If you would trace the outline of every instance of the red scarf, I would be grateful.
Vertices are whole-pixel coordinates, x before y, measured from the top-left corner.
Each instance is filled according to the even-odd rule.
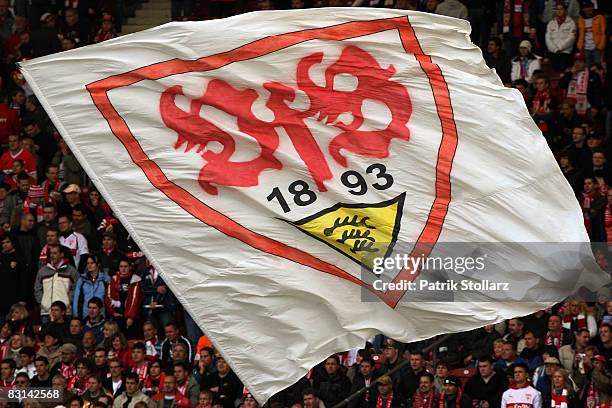
[[[71,378],[67,385],[67,388],[71,390],[77,395],[81,395],[86,391],[87,387],[88,376],[82,379],[79,379],[75,374],[75,376]]]
[[[599,392],[596,385],[592,379],[589,383],[587,390],[586,406],[589,407],[595,408],[599,408],[601,407],[599,401]]]
[[[446,402],[445,399],[446,395],[445,392],[442,392],[439,397],[439,408],[460,408],[460,404],[462,397],[462,392],[461,388],[457,388],[457,394],[455,400],[455,407],[447,407],[445,406]]]
[[[585,315],[581,313],[576,316],[573,316],[569,313],[564,316],[563,321],[563,326],[568,329],[575,331],[579,329],[588,329]],[[572,326],[575,321],[575,327]]]
[[[546,346],[554,346],[558,349],[562,346],[563,340],[563,330],[560,330],[560,333],[557,335],[551,335],[548,331],[545,337],[545,342]]]
[[[606,206],[605,213],[605,223],[607,242],[610,243],[612,242],[612,204],[608,203]]]
[[[550,112],[550,107],[549,107],[551,100],[551,96],[549,90],[542,91],[538,91],[534,97],[531,114],[536,115],[545,114]]]
[[[43,219],[43,208],[41,205],[37,205],[33,204],[30,197],[27,197],[24,202],[23,207],[23,214],[28,214],[32,213],[32,208],[36,207],[36,212],[35,219],[36,217],[36,222],[41,222]]]
[[[530,385],[529,381],[526,381],[524,385],[520,386],[515,382],[514,382],[509,386],[513,389],[521,389],[529,387]]]
[[[553,388],[552,395],[551,404],[551,408],[568,408],[568,393],[567,389],[564,388],[561,394],[557,394]]]
[[[0,381],[0,388],[13,388],[15,384],[15,378],[13,378],[13,379],[9,381],[3,380]]]
[[[54,202],[54,201],[49,195],[49,184],[48,180],[45,184],[44,191],[44,198],[45,202],[55,203]],[[59,182],[56,182],[54,187],[51,192],[59,192],[60,183]]]
[[[148,370],[149,368],[148,363],[145,362],[141,367],[137,367],[135,366],[132,368],[132,372],[136,373],[138,375],[140,384],[144,384],[145,381],[148,376]]]
[[[587,112],[589,106],[587,97],[589,78],[589,69],[584,69],[584,70],[575,74],[572,78],[568,86],[566,98],[575,102],[576,112],[583,117]]]
[[[529,0],[504,0],[503,25],[503,33],[511,33],[514,38],[523,38],[523,33],[530,34],[530,16],[529,9],[530,7]]]
[[[390,392],[387,397],[386,401],[386,405],[383,407],[383,400],[382,395],[379,394],[377,398],[376,407],[376,408],[391,408],[391,406],[393,399],[393,392]]]
[[[72,365],[67,365],[64,363],[62,363],[60,369],[60,373],[64,378],[69,379],[76,375],[76,370],[74,366]]]
[[[433,401],[435,398],[435,394],[433,389],[429,393],[425,394],[417,390],[415,394],[413,406],[413,408],[432,408]]]
[[[143,388],[148,389],[159,389],[160,385],[163,385],[163,382],[165,378],[165,374],[162,372],[159,377],[155,378],[154,378],[150,375],[148,375],[145,379],[143,384]]]
[[[177,389],[180,394],[184,397],[186,397],[186,393],[187,387],[189,380],[189,378],[187,378],[182,386],[178,385],[178,382],[177,385]]]

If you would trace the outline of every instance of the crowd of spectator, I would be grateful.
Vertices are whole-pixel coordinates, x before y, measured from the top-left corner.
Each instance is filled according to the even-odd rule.
[[[63,391],[62,405],[71,408],[188,408],[254,408],[257,404],[228,365],[215,350],[126,231],[84,173],[81,166],[52,125],[15,63],[27,59],[111,39],[136,3],[119,1],[65,0],[0,1],[1,88],[0,115],[0,242],[0,388],[54,387]],[[612,401],[612,303],[609,289],[603,287],[594,303],[574,297],[552,309],[466,333],[406,345],[378,336],[364,348],[330,356],[296,384],[273,397],[267,404],[275,408],[329,408],[386,373],[375,385],[349,403],[349,408],[542,408],[609,408]],[[359,0],[362,6],[421,10],[470,20],[472,27],[472,41],[482,48],[486,63],[497,72],[503,83],[520,91],[533,118],[543,134],[583,209],[585,225],[593,241],[612,242],[612,168],[607,160],[612,153],[612,90],[607,70],[612,59],[612,1],[542,0]],[[214,18],[254,9],[275,9],[351,5],[347,0],[307,0],[210,1],[172,0],[174,19]],[[30,408],[59,405],[25,399],[19,405]],[[0,407],[13,404],[0,399]]]

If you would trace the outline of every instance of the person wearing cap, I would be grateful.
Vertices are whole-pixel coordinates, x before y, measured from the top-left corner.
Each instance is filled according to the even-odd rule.
[[[444,385],[443,392],[439,396],[439,408],[472,408],[472,403],[469,397],[465,394],[461,388],[461,382],[457,377],[449,376],[444,381]]]
[[[576,24],[571,18],[567,16],[567,9],[565,4],[558,2],[555,9],[555,17],[548,22],[545,37],[546,45],[550,54],[553,69],[557,72],[563,72],[568,66],[570,57],[576,37]]]
[[[599,75],[588,67],[586,63],[586,55],[581,52],[574,54],[574,62],[571,68],[566,71],[559,81],[559,88],[566,90],[566,97],[574,103],[577,114],[585,117],[589,110],[593,108],[597,110],[601,107],[602,97],[601,91],[602,87],[601,81]]]
[[[513,377],[514,381],[509,389],[503,393],[500,408],[509,408],[519,406],[526,408],[537,408],[548,407],[542,403],[542,394],[530,385],[529,380],[529,374],[528,367],[524,364],[516,364],[513,368]]]
[[[370,401],[370,408],[398,408],[405,407],[405,399],[398,393],[394,393],[393,381],[391,377],[387,375],[384,375],[377,380],[377,390],[378,392],[375,400]]]
[[[602,354],[595,354],[585,360],[585,371],[582,373],[577,373],[575,377],[576,385],[580,386],[583,391],[579,402],[579,406],[591,407],[600,406],[609,406],[612,401],[612,373],[606,369],[607,360]],[[590,349],[586,356],[589,357]]]
[[[577,49],[585,54],[586,58],[586,62],[589,67],[592,64],[601,64],[607,40],[606,31],[606,16],[594,13],[594,6],[591,0],[583,0],[581,6],[582,12],[578,20],[578,40],[576,45]]]
[[[113,17],[109,14],[104,14],[102,21],[101,27],[96,34],[94,40],[95,43],[99,43],[116,37],[116,33],[113,22]]]
[[[554,356],[550,355],[546,356],[546,352],[544,355],[544,370],[539,369],[534,373],[533,380],[534,388],[540,392],[542,396],[543,406],[550,406],[550,399],[552,383],[552,373],[561,366],[561,364],[558,358],[558,354]]]
[[[478,372],[467,381],[465,388],[465,393],[472,399],[474,406],[482,408],[494,408],[500,406],[502,395],[508,387],[508,380],[506,374],[495,369],[493,364],[493,360],[489,355],[478,359]]]
[[[59,204],[58,211],[59,215],[65,215],[72,216],[72,212],[74,207],[78,205],[82,205],[80,196],[81,192],[81,188],[76,184],[70,184],[64,188],[63,192],[65,199]]]
[[[383,373],[393,370],[397,366],[403,363],[404,359],[401,355],[402,344],[392,339],[388,338],[383,342],[383,353],[386,359],[384,366],[380,367]],[[404,382],[406,377],[410,375],[410,367],[405,363],[398,371],[394,372],[391,376],[395,390],[400,390],[402,385]]]
[[[408,403],[408,408],[436,408],[438,405],[438,393],[434,383],[434,377],[429,373],[424,373],[419,376],[419,387],[411,398]]]
[[[67,381],[73,377],[77,374],[76,369],[76,357],[77,349],[76,345],[71,343],[67,343],[62,345],[59,349],[60,353],[60,361],[52,367],[51,372],[60,373]]]
[[[324,368],[315,379],[314,386],[318,391],[320,399],[324,402],[327,407],[331,407],[346,398],[349,394],[351,387],[350,381],[341,369],[338,355],[334,354],[325,359]]]
[[[533,75],[535,71],[541,69],[541,58],[532,53],[532,43],[528,40],[522,40],[519,45],[518,54],[512,61],[511,76],[511,80],[514,81],[521,79],[525,80],[529,85],[533,80]]]

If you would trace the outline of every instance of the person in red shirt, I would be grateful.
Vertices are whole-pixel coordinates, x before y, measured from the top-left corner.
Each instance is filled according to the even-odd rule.
[[[18,112],[15,110],[9,107],[5,95],[0,100],[0,144],[4,144],[8,143],[8,138],[10,134],[18,134],[21,130],[22,127]]]
[[[22,148],[18,134],[10,134],[8,137],[8,150],[0,158],[0,171],[2,171],[6,174],[12,173],[13,169],[13,164],[15,160],[23,160],[25,169],[31,177],[35,177],[37,169],[36,163],[31,153],[28,151]]]
[[[18,178],[21,173],[26,173],[25,169],[25,165],[24,161],[20,159],[16,159],[13,163],[12,172],[8,175],[5,176],[5,181],[11,188],[13,190],[18,188]],[[35,185],[36,183],[33,177],[28,174],[30,181],[30,185]]]

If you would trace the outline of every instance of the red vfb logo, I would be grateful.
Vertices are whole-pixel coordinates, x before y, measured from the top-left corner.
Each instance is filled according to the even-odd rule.
[[[206,197],[212,199],[224,196],[222,188],[250,188],[261,185],[264,176],[285,170],[289,165],[279,153],[279,127],[283,130],[320,195],[326,191],[335,178],[334,168],[347,167],[347,156],[376,159],[376,163],[367,164],[362,171],[378,178],[373,187],[379,191],[387,189],[393,180],[382,162],[390,158],[393,142],[408,143],[412,137],[407,125],[413,114],[412,98],[406,86],[393,78],[396,73],[393,63],[384,67],[372,53],[357,45],[345,43],[339,55],[325,70],[323,84],[314,83],[307,72],[327,55],[325,51],[309,53],[297,60],[291,73],[293,82],[269,80],[262,75],[261,85],[270,94],[265,106],[273,113],[273,120],[264,121],[252,112],[258,93],[249,87],[240,87],[214,73],[232,64],[259,58],[311,40],[334,41],[340,44],[348,40],[391,31],[398,33],[404,53],[414,56],[431,89],[441,130],[441,141],[436,150],[434,173],[428,175],[435,184],[430,208],[421,230],[413,236],[417,244],[410,255],[416,257],[427,256],[440,234],[451,198],[450,174],[457,143],[456,131],[448,88],[440,68],[422,50],[407,17],[397,17],[383,20],[353,21],[333,26],[266,37],[226,52],[204,56],[197,60],[169,60],[103,79],[87,86],[93,100],[119,141],[124,145],[135,165],[139,166],[153,186],[198,220],[256,249],[341,278],[366,288],[394,307],[404,294],[403,290],[376,291],[370,284],[332,263],[240,223],[225,211],[208,204],[206,199],[198,199],[193,192],[171,180],[157,162],[151,159],[109,97],[109,91],[134,85],[144,80],[154,81],[184,73],[206,72],[209,80],[204,93],[190,101],[188,109],[179,109],[175,99],[186,94],[180,85],[166,86],[160,96],[158,108],[163,124],[175,132],[174,148],[178,151],[197,151],[203,160],[197,182]],[[320,218],[329,217],[327,226],[320,234],[336,241],[351,241],[346,250],[334,248],[346,254],[374,248],[368,244],[379,231],[374,220],[365,213],[337,218],[332,209],[358,209],[363,203],[340,203],[319,212]],[[256,141],[258,153],[256,157],[240,160],[234,158],[239,146],[231,134],[198,113],[203,106],[210,106],[235,119],[239,131]],[[368,99],[384,105],[390,114],[390,119],[383,129],[364,130],[361,126],[364,121],[363,102]],[[398,213],[394,240],[401,225],[401,212],[406,191],[395,191],[392,199],[369,207],[385,205]],[[350,92],[334,90],[333,78],[343,73],[357,78],[357,86]],[[334,136],[327,139],[318,138],[306,123],[314,120],[336,130]],[[309,104],[305,110],[296,109],[291,105],[299,92],[308,96]],[[415,279],[419,271],[403,270],[392,279],[396,282]],[[310,216],[298,220],[286,220],[308,234]],[[276,187],[268,197],[268,202],[277,197],[285,213],[290,212]],[[222,147],[216,150],[206,149],[212,143]],[[303,185],[302,194],[315,195]]]

